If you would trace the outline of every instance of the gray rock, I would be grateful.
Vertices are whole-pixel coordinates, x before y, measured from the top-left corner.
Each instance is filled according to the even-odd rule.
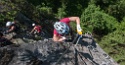
[[[93,39],[94,38],[90,38],[84,37],[81,39],[80,40],[76,46],[70,42],[58,43],[53,42],[52,39],[46,39],[33,42],[29,43],[24,43],[19,46],[20,47],[11,46],[7,46],[3,48],[0,48],[0,53],[1,51],[0,56],[1,54],[0,62],[2,63],[4,60],[7,64],[5,65],[29,65],[27,64],[32,65],[120,65],[116,63],[108,54],[103,51],[100,47]],[[6,62],[5,59],[2,58],[5,57],[6,54],[4,50],[6,49],[6,52],[13,51],[11,54],[11,52],[8,54],[12,55],[11,60],[8,61],[10,62]],[[5,58],[9,58],[11,57],[7,57]],[[2,56],[3,54],[3,57]]]

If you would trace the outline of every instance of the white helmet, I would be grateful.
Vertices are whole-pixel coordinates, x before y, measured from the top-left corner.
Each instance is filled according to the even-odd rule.
[[[32,26],[35,26],[35,23],[32,23]]]
[[[6,24],[7,27],[12,25],[12,22],[8,21]]]
[[[60,22],[56,22],[54,25],[54,27],[59,34],[68,34],[69,32],[69,27],[66,23]]]

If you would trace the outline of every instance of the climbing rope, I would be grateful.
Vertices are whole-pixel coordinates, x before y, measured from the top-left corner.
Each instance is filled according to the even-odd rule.
[[[70,47],[70,45],[59,58],[57,61],[56,65],[58,64],[61,59],[62,59],[64,54],[67,52]],[[80,35],[80,37],[75,39],[76,40],[77,39],[75,46],[77,45],[81,37]],[[73,43],[75,42],[74,40]]]
[[[75,43],[73,47],[75,56],[76,55],[77,53],[84,65],[87,65],[85,61],[83,61],[86,59],[92,63],[94,65],[96,63],[93,63],[93,60],[90,60],[84,57],[84,60],[83,58],[83,57],[77,49],[76,47],[78,44],[78,43],[83,36],[84,35],[81,35],[76,38],[77,40],[72,43],[76,42]],[[67,52],[70,47],[70,45],[59,58],[57,61],[56,65],[58,64],[63,57],[63,55]],[[88,36],[91,37],[91,36],[92,35]],[[90,53],[92,52],[90,51],[89,51]],[[88,34],[87,32],[86,34]],[[89,48],[88,47],[88,49],[89,49]],[[76,58],[77,57],[75,57],[75,58]]]

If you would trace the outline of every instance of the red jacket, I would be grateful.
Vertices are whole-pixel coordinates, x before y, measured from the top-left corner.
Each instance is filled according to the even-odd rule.
[[[39,33],[40,33],[42,28],[40,25],[37,25],[33,28]]]

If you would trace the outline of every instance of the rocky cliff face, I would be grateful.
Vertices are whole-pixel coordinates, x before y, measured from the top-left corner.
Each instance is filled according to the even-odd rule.
[[[57,43],[53,42],[51,38],[47,39],[45,39],[37,41],[33,41],[30,43],[25,43],[24,40],[22,44],[22,42],[17,42],[21,44],[19,45],[10,45],[3,47],[0,48],[0,65],[119,65],[108,55],[106,54],[94,40],[93,38],[85,35],[86,36],[84,36],[80,38],[78,43],[76,44],[70,43],[72,42]]]

